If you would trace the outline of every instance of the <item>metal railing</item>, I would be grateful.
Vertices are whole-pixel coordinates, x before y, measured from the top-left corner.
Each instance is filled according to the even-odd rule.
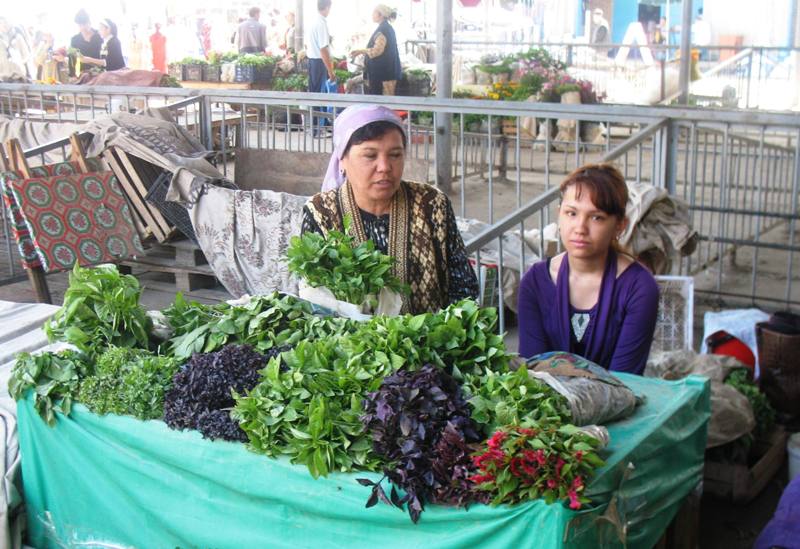
[[[233,176],[237,148],[326,153],[332,151],[332,137],[320,121],[337,110],[356,103],[379,103],[406,113],[407,156],[427,167],[428,180],[449,193],[457,215],[490,225],[467,243],[478,263],[488,260],[477,253],[491,243],[502,282],[506,271],[523,272],[534,254],[543,252],[543,228],[556,219],[555,188],[569,171],[588,162],[614,160],[629,180],[666,189],[689,202],[692,219],[703,239],[697,251],[677,265],[674,274],[696,274],[698,291],[718,297],[735,297],[770,306],[800,304],[799,285],[793,285],[795,253],[800,251],[796,239],[800,121],[796,115],[764,112],[622,105],[571,105],[557,104],[240,91],[61,87],[0,85],[0,113],[32,121],[68,121],[102,115],[117,105],[168,106],[180,124],[196,135],[209,148],[217,151],[219,169]],[[447,117],[453,122],[451,181],[436,181],[436,145],[441,136],[434,128]],[[504,239],[537,229],[539,235],[529,238],[532,251],[516,239],[511,250]],[[28,110],[35,99],[46,105],[45,112]]]
[[[574,77],[590,81],[596,91],[606,95],[610,101],[618,103],[654,104],[678,94],[678,62],[680,47],[676,45],[652,44],[646,46],[655,61],[652,65],[643,61],[642,49],[637,45],[615,44],[587,44],[560,42],[539,43],[519,42],[453,41],[454,53],[465,62],[477,63],[483,54],[512,54],[539,47],[567,66],[567,71]],[[702,47],[692,46],[699,53],[698,72],[704,77],[691,86],[694,101],[700,105],[711,105],[729,108],[754,108],[774,110],[789,110],[798,105],[800,84],[800,48],[752,46],[710,45]],[[435,46],[435,42],[428,40],[412,40],[406,42],[406,52],[417,52],[421,46],[428,48]],[[457,71],[456,82],[472,83],[464,71]],[[624,59],[616,57],[623,48],[629,53]]]
[[[800,285],[794,283],[798,270],[796,255],[800,250],[798,243],[798,192],[800,161],[800,120],[787,114],[782,124],[746,123],[744,115],[739,123],[703,121],[672,117],[655,122],[606,154],[602,160],[620,163],[628,181],[643,181],[665,188],[688,203],[694,228],[699,231],[700,241],[694,253],[673,264],[672,273],[696,276],[695,290],[717,303],[746,303],[770,309],[800,307]],[[466,243],[468,252],[477,253],[490,242],[502,249],[504,236],[511,232],[524,234],[533,227],[540,240],[538,249],[544,249],[544,228],[556,215],[557,190],[551,189],[508,215]],[[506,268],[501,258],[497,269]]]

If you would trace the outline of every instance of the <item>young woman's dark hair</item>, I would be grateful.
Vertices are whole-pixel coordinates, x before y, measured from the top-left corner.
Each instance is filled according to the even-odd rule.
[[[102,24],[103,24],[108,27],[110,32],[112,36],[116,37],[118,32],[117,26],[114,22],[107,18],[102,20]]]
[[[351,136],[349,140],[342,156],[346,156],[353,145],[358,145],[364,142],[379,139],[391,131],[399,131],[402,138],[403,147],[406,148],[406,137],[402,128],[392,122],[384,121],[376,121],[365,125],[354,132]]]
[[[599,209],[609,215],[614,216],[621,220],[625,218],[628,199],[628,192],[624,176],[614,165],[606,163],[599,164],[588,164],[572,171],[560,185],[562,198],[569,187],[575,185],[575,198],[579,198],[583,191],[588,192],[592,203]]]

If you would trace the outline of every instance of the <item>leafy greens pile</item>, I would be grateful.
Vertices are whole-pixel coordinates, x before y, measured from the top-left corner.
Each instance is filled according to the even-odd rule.
[[[433,364],[459,379],[462,371],[471,372],[506,368],[508,361],[501,336],[493,334],[498,316],[494,309],[481,309],[472,301],[466,300],[435,313],[394,317],[376,317],[367,322],[357,323],[353,332],[311,341],[303,341],[282,357],[287,368],[283,370],[272,360],[265,370],[263,380],[249,393],[236,396],[236,407],[232,413],[248,436],[251,450],[271,456],[289,455],[294,463],[305,463],[314,477],[327,475],[330,471],[349,471],[355,468],[373,469],[378,465],[359,418],[363,411],[362,402],[368,393],[376,391],[385,377],[402,367],[417,369],[423,364]]]
[[[706,450],[706,457],[707,461],[736,464],[749,464],[752,457],[750,453],[756,440],[763,440],[767,438],[773,429],[777,414],[767,397],[754,382],[749,379],[748,372],[745,368],[737,368],[729,373],[724,383],[734,388],[747,398],[752,408],[755,420],[755,426],[752,431],[728,443]]]
[[[58,413],[69,414],[74,402],[82,402],[94,413],[131,415],[141,419],[162,418],[171,428],[199,430],[204,437],[248,442],[249,449],[270,456],[287,456],[292,462],[306,465],[313,477],[354,470],[383,471],[381,481],[358,480],[373,489],[367,506],[381,501],[406,509],[415,523],[428,502],[463,506],[473,501],[514,502],[529,498],[566,499],[572,507],[584,504],[583,485],[601,462],[594,443],[570,424],[567,402],[547,386],[528,376],[527,369],[511,370],[502,336],[496,333],[498,314],[467,299],[435,313],[391,317],[377,316],[364,323],[326,315],[310,303],[279,293],[255,297],[243,302],[206,305],[186,301],[180,294],[162,316],[169,325],[151,334],[153,324],[139,304],[140,288],[135,278],[119,274],[114,266],[85,269],[75,266],[63,306],[44,327],[50,339],[72,343],[80,350],[18,355],[8,387],[17,401],[32,391],[35,410],[52,426]],[[339,292],[337,298],[360,304],[383,288],[404,289],[391,274],[392,259],[376,251],[371,242],[354,248],[350,237],[332,231],[327,238],[308,234],[294,241],[294,267],[311,281]],[[494,431],[482,454],[473,456],[478,442]],[[393,486],[387,495],[380,483],[387,477]],[[171,338],[157,347],[151,342]]]
[[[385,287],[398,293],[408,293],[408,289],[391,271],[395,259],[378,251],[371,239],[354,246],[353,237],[348,235],[352,222],[350,215],[344,218],[344,232],[332,230],[325,236],[310,231],[300,236],[292,237],[287,253],[289,270],[303,279],[312,287],[327,287],[338,300],[360,305],[366,301],[374,308],[377,304],[376,296]]]
[[[374,469],[378,464],[374,457],[369,455],[370,446],[359,419],[362,398],[370,390],[374,390],[386,371],[365,368],[358,360],[348,360],[335,339],[324,339],[313,342],[301,342],[293,350],[282,355],[288,369],[282,369],[278,359],[272,359],[265,370],[262,381],[245,395],[235,395],[236,405],[232,414],[247,435],[251,450],[271,456],[289,455],[293,462],[305,464],[314,478],[324,476],[333,471],[348,471],[355,468]]]
[[[759,388],[755,383],[748,378],[748,371],[742,367],[731,372],[725,380],[725,384],[733,387],[745,396],[751,404],[756,422],[752,435],[757,440],[766,437],[771,431],[774,425],[777,413],[770,403],[767,397]]]
[[[196,353],[206,353],[218,350],[228,344],[234,343],[250,345],[255,350],[262,353],[272,348],[287,345],[292,346],[305,339],[323,337],[350,330],[354,325],[353,321],[337,317],[314,315],[312,307],[309,303],[287,295],[276,293],[254,297],[241,306],[224,303],[212,306],[186,302],[182,295],[178,294],[174,304],[163,312],[175,332],[168,345],[170,353],[179,360],[186,360]]]
[[[570,421],[571,413],[566,399],[546,384],[530,376],[527,369],[523,366],[514,371],[500,372],[488,371],[482,374],[467,374],[464,386],[472,412],[472,419],[480,425],[487,436],[503,426],[517,424],[527,420],[547,421],[554,420]]]
[[[257,353],[248,345],[228,345],[216,352],[195,354],[174,378],[172,387],[166,394],[164,402],[164,422],[173,429],[197,429],[205,438],[238,441],[246,441],[247,437],[236,422],[231,419],[229,412],[234,404],[233,393],[252,389],[260,380],[259,370],[265,366],[269,357],[279,355],[282,349],[274,348],[269,351],[267,356]]]
[[[76,264],[69,276],[69,287],[65,293],[63,305],[43,326],[49,341],[65,341],[73,344],[84,352],[92,352],[110,345],[125,347],[149,348],[149,332],[152,324],[139,304],[140,288],[137,279],[133,276],[120,274],[114,265],[103,265],[89,269],[82,268]]]
[[[159,419],[163,414],[163,406],[165,391],[171,385],[173,376],[178,368],[178,363],[172,358],[154,355],[147,351],[122,347],[110,347],[97,359],[94,374],[82,379],[76,399],[96,414],[130,415],[142,420]]]
[[[467,503],[471,487],[465,475],[469,460],[466,443],[477,442],[479,438],[470,416],[469,409],[460,392],[460,386],[452,377],[429,364],[416,371],[404,368],[385,378],[379,390],[369,394],[363,403],[364,409],[362,420],[371,437],[374,451],[386,464],[383,469],[384,475],[392,482],[391,503],[401,509],[406,503],[411,520],[416,523],[427,501],[436,502],[438,497],[442,497],[442,503]],[[379,499],[389,502],[379,481],[374,483],[367,479],[358,479],[362,485],[373,487],[366,507],[374,505]],[[395,487],[403,489],[405,494],[399,497]],[[447,428],[447,439],[441,440]]]
[[[23,398],[29,389],[33,390],[34,408],[49,426],[55,425],[56,420],[55,411],[69,416],[74,395],[77,391],[82,377],[91,370],[89,358],[82,353],[71,350],[65,350],[57,353],[45,353],[38,355],[32,355],[28,353],[20,353],[13,368],[8,387],[10,396],[16,400]]]

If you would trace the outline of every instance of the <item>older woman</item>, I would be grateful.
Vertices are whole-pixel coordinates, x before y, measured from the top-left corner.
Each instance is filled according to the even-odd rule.
[[[121,47],[121,43],[117,35],[117,27],[115,23],[109,19],[104,19],[100,22],[99,29],[99,33],[103,41],[99,58],[84,56],[81,58],[81,62],[87,64],[93,64],[104,68],[108,71],[112,71],[122,69],[126,66]]]
[[[647,361],[656,323],[658,304],[658,287],[651,273],[631,257],[618,251],[616,242],[627,226],[625,214],[628,195],[624,176],[610,164],[586,165],[572,172],[561,184],[562,199],[559,210],[558,227],[565,252],[536,264],[526,273],[521,282],[518,301],[520,355],[527,358],[548,351],[565,351],[579,355],[611,370],[641,374]]]
[[[394,30],[389,22],[395,19],[397,15],[396,11],[381,3],[374,10],[372,15],[373,21],[379,25],[368,42],[366,49],[359,49],[351,51],[351,56],[366,55],[366,78],[369,83],[367,93],[374,95],[395,95],[396,81],[401,78],[402,72],[396,38]]]
[[[401,121],[393,111],[382,106],[349,106],[334,121],[334,149],[321,192],[312,197],[303,210],[302,232],[314,231],[325,235],[330,230],[342,230],[344,216],[352,216],[351,233],[359,243],[371,238],[380,251],[395,258],[394,274],[410,286],[412,293],[404,298],[402,312],[415,313],[432,312],[465,298],[478,298],[477,278],[467,259],[463,241],[457,228],[451,203],[446,195],[429,185],[402,180],[406,146],[406,138]]]

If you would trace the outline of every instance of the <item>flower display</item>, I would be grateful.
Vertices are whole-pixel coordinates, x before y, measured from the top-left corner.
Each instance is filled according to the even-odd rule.
[[[502,59],[496,56],[484,56],[479,69],[487,73],[514,72],[515,82],[495,82],[481,99],[522,101],[538,94],[541,102],[559,102],[562,94],[572,91],[580,92],[582,104],[594,104],[602,101],[604,96],[596,93],[591,82],[587,80],[578,80],[566,73],[566,64],[552,57],[544,48],[533,48],[525,52],[519,53]]]
[[[577,510],[590,501],[583,494],[586,483],[596,469],[605,463],[596,453],[600,442],[574,426],[552,421],[548,422],[525,422],[521,425],[510,425],[497,430],[485,443],[484,449],[473,457],[473,464],[478,471],[468,479],[476,485],[476,489],[490,492],[493,505],[504,503],[512,504],[531,499],[542,498],[549,504],[562,499],[572,510]]]

